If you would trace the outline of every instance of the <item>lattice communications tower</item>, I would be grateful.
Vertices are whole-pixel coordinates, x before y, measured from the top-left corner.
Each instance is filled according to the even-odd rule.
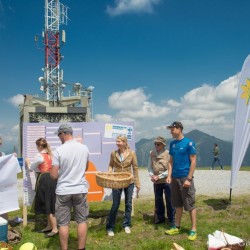
[[[45,26],[41,36],[42,36],[42,46],[38,46],[38,41],[40,36],[36,35],[35,39],[38,48],[42,49],[45,53],[45,61],[43,69],[43,76],[39,77],[39,81],[41,85],[40,90],[42,91],[42,95],[36,95],[24,94],[24,103],[20,107],[20,120],[19,143],[19,155],[22,154],[22,146],[23,136],[22,131],[23,127],[23,123],[56,123],[79,122],[88,122],[93,121],[93,86],[84,87],[81,83],[77,82],[73,83],[68,83],[63,81],[63,72],[60,68],[60,62],[63,57],[61,54],[60,50],[65,41],[65,31],[60,31],[60,24],[67,24],[68,18],[67,13],[68,7],[60,3],[60,0],[45,0]],[[67,90],[67,96],[65,95],[67,86],[71,86],[71,90]]]
[[[45,21],[44,32],[42,33],[44,49],[45,49],[45,64],[43,69],[44,73],[44,77],[40,77],[39,80],[41,83],[41,91],[44,91],[45,99],[50,102],[51,106],[61,106],[60,101],[62,100],[63,92],[65,85],[63,82],[63,72],[60,68],[60,62],[63,58],[60,52],[61,45],[65,44],[65,31],[60,32],[60,24],[64,24],[67,25],[68,18],[67,13],[68,7],[64,5],[58,0],[45,0]],[[36,41],[38,41],[38,37],[36,35]]]

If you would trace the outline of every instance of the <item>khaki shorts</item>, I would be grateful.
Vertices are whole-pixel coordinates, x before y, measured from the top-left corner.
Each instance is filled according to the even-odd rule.
[[[191,186],[189,188],[183,187],[183,184],[187,178],[188,177],[183,177],[185,178],[172,178],[171,187],[171,198],[172,206],[176,208],[180,207],[184,207],[185,211],[190,211],[194,209],[195,207],[195,194],[196,190],[194,185],[194,181],[191,182]]]
[[[80,193],[82,194],[61,195],[56,195],[56,202],[55,209],[56,213],[55,214],[57,221],[58,226],[64,226],[69,224],[71,219],[71,210],[73,207],[74,217],[74,218],[77,224],[84,223],[86,223],[88,218],[89,213],[89,209],[87,199],[87,194],[85,193]]]

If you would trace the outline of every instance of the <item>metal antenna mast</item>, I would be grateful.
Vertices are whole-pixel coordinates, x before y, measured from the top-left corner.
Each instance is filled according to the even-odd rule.
[[[19,135],[20,145],[19,143],[20,152],[22,152],[23,130],[23,123],[32,123],[47,122],[51,123],[68,122],[88,122],[93,121],[93,86],[85,87],[80,82],[68,83],[63,81],[63,72],[60,68],[60,62],[63,57],[60,52],[61,47],[65,42],[65,31],[59,29],[61,24],[67,24],[68,19],[67,14],[68,7],[67,7],[60,3],[60,0],[45,0],[45,26],[41,36],[42,36],[42,46],[38,46],[39,35],[35,35],[35,41],[38,49],[40,49],[45,52],[45,61],[43,69],[43,76],[39,77],[39,81],[41,85],[40,90],[44,93],[41,95],[35,95],[25,94],[24,102],[20,107],[20,128]],[[64,95],[66,92],[66,86],[70,86],[72,91],[68,91],[68,96]]]
[[[65,107],[69,108],[72,107],[83,107],[87,110],[81,112],[85,113],[81,121],[88,121],[93,120],[93,86],[85,87],[80,82],[72,83],[63,82],[63,72],[60,68],[60,62],[63,58],[60,51],[61,47],[64,45],[66,36],[64,30],[60,30],[60,25],[63,24],[67,25],[68,18],[67,13],[68,7],[60,3],[60,0],[45,0],[45,29],[42,33],[42,43],[43,47],[39,48],[38,43],[38,35],[35,36],[35,41],[37,45],[37,48],[45,51],[45,64],[42,70],[43,70],[44,75],[38,78],[41,85],[40,89],[43,93],[42,97],[37,95],[37,96],[30,97],[30,105],[48,107],[56,107],[54,108]],[[72,87],[67,96],[63,95],[66,93],[66,86]],[[65,112],[65,108],[59,112],[59,109],[55,109],[55,113]],[[67,113],[74,112],[70,108]],[[48,119],[46,118],[41,118],[41,114],[39,119]],[[74,118],[75,121],[79,118]],[[50,109],[49,113],[51,113],[52,111]]]
[[[41,89],[45,94],[45,99],[49,101],[52,106],[60,106],[60,101],[63,95],[63,89],[66,87],[63,83],[63,72],[60,68],[60,62],[63,58],[60,53],[60,43],[65,44],[65,33],[63,30],[61,36],[62,38],[60,42],[60,24],[67,24],[68,19],[67,14],[68,7],[62,4],[61,4],[59,0],[45,0],[45,30],[43,34],[43,41],[45,49],[45,67],[43,68],[44,72],[44,78],[42,77],[39,79],[41,83]]]

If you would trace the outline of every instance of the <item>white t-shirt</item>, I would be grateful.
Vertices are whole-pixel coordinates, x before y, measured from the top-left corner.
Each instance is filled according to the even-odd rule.
[[[59,166],[58,178],[56,190],[56,194],[61,195],[75,194],[84,193],[88,193],[88,187],[87,182],[84,175],[85,175],[86,166],[89,156],[89,151],[86,145],[80,143],[74,140],[68,140],[63,144],[56,149],[53,153],[53,161],[52,166]]]
[[[41,153],[47,153],[47,150],[42,150],[41,152],[36,154],[32,163],[31,164],[30,169],[31,171],[40,172],[38,168],[39,165],[44,162],[44,158],[42,157]]]

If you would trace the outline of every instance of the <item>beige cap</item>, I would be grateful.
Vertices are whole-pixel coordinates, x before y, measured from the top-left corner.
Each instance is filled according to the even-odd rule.
[[[165,147],[166,145],[166,139],[160,136],[159,136],[153,141],[155,142],[162,143]]]

